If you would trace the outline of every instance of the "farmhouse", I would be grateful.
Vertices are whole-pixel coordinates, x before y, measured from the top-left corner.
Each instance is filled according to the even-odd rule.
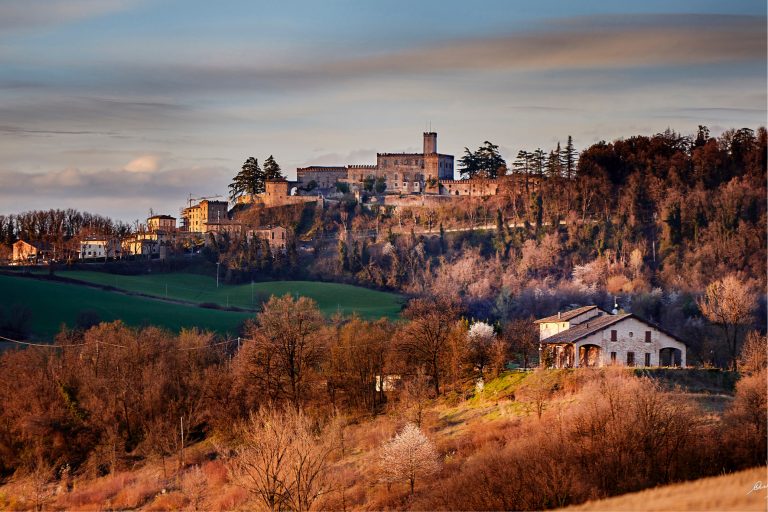
[[[109,237],[90,236],[80,241],[79,259],[106,258],[116,258],[120,256],[121,252],[121,245],[119,240]]]
[[[41,260],[46,261],[52,253],[49,244],[34,241],[28,242],[21,240],[19,240],[13,244],[12,249],[13,253],[12,257],[12,261],[16,263],[37,263]]]
[[[678,338],[660,327],[633,314],[615,312],[611,314],[593,305],[582,307],[537,320],[540,332],[540,360],[553,368],[567,368],[585,366],[591,367],[611,365],[620,365],[645,367],[662,366],[675,366],[686,367],[686,345]]]

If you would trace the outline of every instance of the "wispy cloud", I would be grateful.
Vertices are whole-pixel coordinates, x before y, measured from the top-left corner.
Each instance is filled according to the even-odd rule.
[[[139,4],[140,0],[26,0],[22,2],[4,1],[0,3],[0,33],[4,32],[24,30],[62,24],[124,10]]]
[[[153,198],[182,197],[188,192],[191,184],[207,184],[218,187],[226,184],[231,176],[228,169],[217,167],[201,167],[179,168],[155,172],[138,172],[126,169],[120,170],[105,170],[97,172],[86,172],[74,167],[41,173],[0,172],[0,203],[12,202],[16,196],[27,196],[32,190],[37,195],[51,199],[60,198],[94,198],[149,197]]]
[[[436,44],[418,46],[399,52],[349,58],[317,59],[309,63],[299,56],[278,66],[245,60],[223,64],[218,61],[202,59],[198,62],[163,62],[161,66],[149,64],[137,68],[132,75],[142,77],[142,82],[161,89],[171,86],[183,91],[204,89],[265,91],[312,88],[357,79],[382,79],[451,72],[480,71],[525,71],[606,70],[705,65],[751,61],[764,62],[766,33],[765,18],[754,16],[701,15],[629,16],[619,22],[609,18],[585,18],[552,24],[538,30],[495,37],[446,40]]]

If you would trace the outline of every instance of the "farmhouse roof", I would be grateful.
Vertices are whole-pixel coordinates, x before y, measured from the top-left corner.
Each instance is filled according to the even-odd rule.
[[[618,314],[616,315],[605,315],[592,318],[582,323],[542,340],[542,343],[559,343],[574,342],[601,330],[609,326],[617,323],[633,315],[629,314]]]
[[[16,241],[13,245],[18,245],[23,244],[28,245],[33,247],[39,251],[44,251],[51,250],[52,244],[47,242],[39,241],[29,241],[20,239]]]
[[[578,308],[565,312],[559,313],[551,316],[536,320],[535,323],[550,323],[563,322],[567,321],[584,313],[598,307],[595,305],[591,305]]]
[[[588,336],[631,317],[663,333],[681,343],[687,345],[684,340],[656,324],[630,313],[623,313],[614,315],[610,314],[592,318],[582,323],[547,338],[540,342],[544,344],[561,343],[572,343],[580,340]]]

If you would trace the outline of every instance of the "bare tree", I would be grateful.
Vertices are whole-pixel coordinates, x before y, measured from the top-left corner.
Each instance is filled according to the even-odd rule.
[[[320,497],[330,491],[330,482],[326,477],[330,454],[335,447],[338,436],[334,432],[335,421],[321,433],[304,413],[293,408],[280,409],[265,408],[252,415],[239,431],[242,442],[236,450],[237,454],[230,463],[228,468],[233,481],[255,496],[270,510],[280,510],[289,509],[299,511],[310,510]]]
[[[518,319],[506,324],[503,329],[504,337],[508,341],[512,352],[518,355],[525,369],[530,366],[530,360],[537,350],[539,339],[539,335],[532,318],[530,319]]]
[[[206,478],[205,474],[198,464],[188,471],[182,476],[182,491],[189,500],[191,509],[195,511],[203,509],[202,506],[207,494]]]
[[[430,390],[429,378],[422,368],[419,368],[414,376],[405,382],[401,395],[401,403],[406,411],[413,410],[415,416],[414,421],[420,428],[424,409],[429,398]]]
[[[298,411],[306,397],[314,376],[318,373],[320,364],[325,354],[325,337],[320,333],[325,323],[316,303],[311,299],[304,297],[295,299],[289,295],[279,298],[273,296],[265,305],[262,312],[258,315],[256,323],[251,323],[246,330],[249,339],[243,347],[242,360],[238,362],[238,366],[245,366],[249,378],[267,392],[269,397],[274,400],[287,398]]]
[[[734,275],[729,275],[707,286],[704,296],[698,301],[698,305],[703,315],[710,321],[722,329],[729,354],[731,367],[735,367],[738,354],[738,343],[741,327],[751,321],[756,302],[756,295],[749,284],[742,281]]]
[[[390,482],[407,481],[410,485],[410,493],[413,495],[416,478],[429,476],[439,471],[441,466],[438,454],[433,444],[416,425],[409,423],[391,440],[383,446],[380,461],[383,481]]]
[[[768,368],[768,337],[762,335],[757,331],[750,331],[747,335],[738,360],[738,370],[744,374],[752,374]]]
[[[436,394],[440,395],[440,379],[448,346],[449,336],[459,312],[458,306],[451,298],[439,297],[433,300],[415,299],[410,302],[402,315],[409,321],[397,335],[398,348],[402,355],[416,365],[424,367],[432,379],[432,383]]]

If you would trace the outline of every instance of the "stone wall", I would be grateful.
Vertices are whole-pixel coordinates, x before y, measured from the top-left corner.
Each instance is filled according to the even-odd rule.
[[[626,365],[629,352],[634,353],[634,366],[645,366],[645,353],[650,354],[650,366],[659,366],[660,362],[659,355],[660,350],[666,348],[674,348],[680,350],[682,354],[682,367],[686,366],[686,348],[684,344],[652,326],[633,317],[629,317],[581,340],[575,345],[575,353],[578,354],[579,347],[590,344],[600,346],[600,365],[607,365],[613,364]],[[645,342],[645,331],[651,331],[651,342]],[[617,331],[616,341],[611,341],[611,330]],[[611,352],[616,354],[615,362],[611,360]]]
[[[308,166],[310,167],[297,168],[297,184],[301,187],[306,188],[309,183],[314,181],[319,188],[331,188],[335,187],[336,182],[341,181],[347,178],[347,167],[341,166]]]

